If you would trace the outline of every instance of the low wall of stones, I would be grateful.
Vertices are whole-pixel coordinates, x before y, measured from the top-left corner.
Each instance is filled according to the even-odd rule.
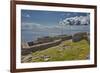
[[[63,41],[72,39],[72,36],[67,36],[60,39]]]
[[[21,54],[24,55],[30,54],[32,52],[40,51],[48,48],[51,47],[59,45],[62,41],[61,39],[57,40],[56,40],[52,42],[40,44],[32,46],[29,47],[31,48],[22,48],[21,50]]]

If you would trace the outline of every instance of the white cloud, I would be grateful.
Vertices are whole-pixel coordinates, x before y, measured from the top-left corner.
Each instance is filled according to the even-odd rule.
[[[26,17],[30,17],[29,13],[28,15],[27,13]]]
[[[39,27],[43,27],[39,24],[35,23],[28,23],[24,22],[26,23],[23,22],[21,25],[21,29],[24,30],[37,30],[41,28]]]
[[[27,18],[31,17],[30,14],[23,14],[22,16]]]
[[[42,32],[55,33],[60,33],[63,28],[63,31],[67,32],[69,29],[69,31],[72,30],[85,30],[83,29],[88,30],[90,29],[89,25],[90,27],[89,22],[90,20],[89,16],[76,16],[74,17],[66,18],[58,23],[59,24],[53,25],[54,24],[48,25],[40,24],[32,22],[33,23],[28,23],[24,22],[26,23],[23,22],[21,26],[21,29],[24,31],[32,31],[33,33],[36,32]],[[86,26],[76,26],[79,25],[86,25],[84,24],[89,24]],[[72,25],[74,26],[69,26]],[[78,24],[79,23],[81,24]]]
[[[48,33],[46,32],[51,33],[55,33],[56,34],[61,32],[62,28],[61,26],[58,25],[60,24],[56,25],[46,25],[34,23],[22,23],[21,27],[22,31],[28,32],[29,30],[29,32],[32,31],[31,33],[38,32],[36,33],[44,32]],[[63,27],[63,30],[68,30],[69,29],[70,31],[70,28],[66,27]]]
[[[78,16],[67,18],[63,19],[65,20],[60,21],[60,25],[89,25],[90,20],[89,15],[85,16]]]

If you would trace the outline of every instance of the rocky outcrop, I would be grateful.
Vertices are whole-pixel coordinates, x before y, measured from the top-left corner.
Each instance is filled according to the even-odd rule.
[[[80,32],[82,33],[77,33],[73,35],[72,40],[73,42],[77,42],[83,40],[81,39],[89,40],[88,37],[88,36],[87,32]]]

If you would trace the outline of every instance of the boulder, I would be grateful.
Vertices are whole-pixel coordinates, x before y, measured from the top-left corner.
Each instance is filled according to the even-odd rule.
[[[83,39],[88,40],[88,36],[87,32],[80,32],[82,33],[77,33],[73,35],[72,40],[73,42],[77,42],[83,40]]]

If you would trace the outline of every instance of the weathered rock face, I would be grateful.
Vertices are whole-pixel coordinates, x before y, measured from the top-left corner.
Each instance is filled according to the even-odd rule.
[[[88,40],[88,36],[87,32],[80,32],[82,33],[77,33],[73,35],[72,40],[73,42],[77,42],[83,39]]]

